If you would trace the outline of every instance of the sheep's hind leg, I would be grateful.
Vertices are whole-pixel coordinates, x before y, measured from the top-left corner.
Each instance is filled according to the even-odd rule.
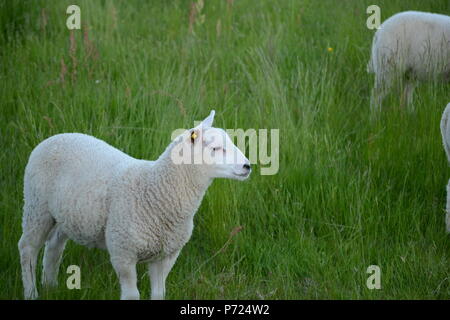
[[[165,285],[166,279],[174,264],[180,252],[181,251],[177,251],[177,252],[164,258],[162,260],[149,263],[149,272],[151,283],[151,300],[163,300],[165,296]]]
[[[54,221],[50,214],[44,210],[38,210],[26,207],[24,211],[23,233],[19,241],[18,246],[20,254],[20,258],[22,273],[22,278],[24,289],[24,295],[25,299],[36,299],[38,296],[38,292],[36,286],[36,267],[38,254],[54,224]]]
[[[371,93],[370,105],[372,112],[377,112],[381,110],[383,100],[389,91],[392,86],[393,82],[392,77],[390,76],[384,76],[382,77],[376,74],[375,79],[375,83]]]
[[[121,300],[139,300],[140,296],[137,286],[136,262],[128,259],[118,259],[112,258],[112,264],[119,278],[121,289]]]
[[[447,197],[446,212],[446,216],[445,220],[446,224],[446,229],[447,233],[450,233],[450,179],[447,186]]]
[[[415,89],[417,85],[416,83],[412,81],[408,81],[405,85],[400,104],[401,108],[403,108],[406,104],[406,106],[410,111],[414,111],[413,98],[414,89]]]
[[[414,91],[417,85],[417,84],[413,82],[409,82],[406,87],[405,89],[406,91],[406,104],[411,111],[414,111],[415,107],[413,101],[413,97]]]
[[[57,286],[57,282],[58,274],[59,269],[63,252],[68,238],[59,228],[58,225],[54,227],[47,240],[45,247],[43,262],[43,266],[42,283],[47,286]]]

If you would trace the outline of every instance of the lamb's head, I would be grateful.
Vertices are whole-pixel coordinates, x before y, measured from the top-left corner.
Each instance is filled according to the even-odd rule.
[[[250,162],[240,150],[233,143],[228,134],[222,129],[212,127],[215,111],[213,110],[207,118],[194,128],[188,130],[176,138],[176,144],[171,153],[172,161],[176,164],[193,166],[204,174],[211,178],[228,178],[240,180],[244,180],[249,177],[251,171]]]

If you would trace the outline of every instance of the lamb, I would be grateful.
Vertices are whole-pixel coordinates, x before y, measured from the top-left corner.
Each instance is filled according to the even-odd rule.
[[[371,110],[381,110],[382,101],[392,87],[399,79],[404,88],[401,98],[401,105],[412,105],[413,92],[419,81],[426,81],[435,80],[448,82],[450,78],[450,17],[446,15],[413,11],[407,11],[396,14],[384,21],[373,37],[371,57],[367,67],[368,73],[375,73],[375,82],[371,97]]]
[[[22,223],[23,233],[18,243],[21,265],[25,299],[34,299],[38,297],[35,275],[38,252],[45,242],[42,281],[44,285],[56,285],[59,266],[66,241],[70,239],[85,246],[106,249],[119,280],[121,288],[121,299],[139,299],[140,295],[137,286],[136,263],[147,262],[151,285],[151,299],[163,299],[165,294],[165,281],[182,248],[188,241],[192,233],[194,216],[208,187],[214,178],[227,178],[243,180],[249,177],[251,170],[249,161],[233,143],[224,130],[212,127],[215,110],[197,126],[182,133],[169,145],[156,161],[137,160],[93,136],[76,133],[66,133],[53,136],[40,143],[32,152],[25,170],[24,183],[24,210]]]
[[[448,160],[450,163],[450,125],[449,121],[450,111],[450,103],[448,103],[443,113],[440,124],[442,139],[445,151],[447,155]],[[446,216],[446,229],[449,234],[450,232],[450,179],[447,186],[447,193]]]

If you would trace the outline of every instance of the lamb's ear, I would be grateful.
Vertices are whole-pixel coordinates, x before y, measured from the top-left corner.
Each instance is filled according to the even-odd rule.
[[[202,121],[201,126],[204,128],[208,128],[212,127],[213,121],[214,120],[215,110],[212,110],[209,116]]]

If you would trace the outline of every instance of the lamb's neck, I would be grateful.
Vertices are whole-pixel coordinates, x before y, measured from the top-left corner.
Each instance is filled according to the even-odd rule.
[[[188,218],[192,218],[200,205],[204,195],[212,180],[204,175],[200,170],[199,165],[174,164],[166,152],[155,162],[151,170],[151,175],[153,182],[149,183],[147,191],[153,195],[159,194],[159,199],[164,199],[165,202],[170,202],[170,206],[166,207],[165,217],[174,222],[182,222]]]

